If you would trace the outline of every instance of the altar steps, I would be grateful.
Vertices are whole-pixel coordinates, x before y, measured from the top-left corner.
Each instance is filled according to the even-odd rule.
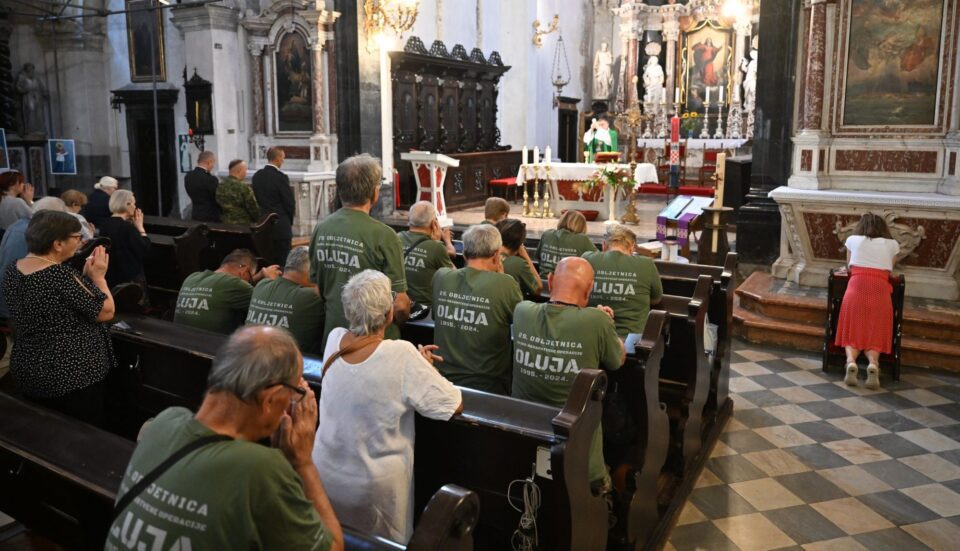
[[[734,314],[734,333],[750,342],[774,345],[819,352],[823,346],[827,304],[825,288],[804,287],[775,278],[765,272],[754,272],[736,290]],[[960,371],[960,306],[955,302],[908,298],[904,313],[902,345],[904,365],[923,367],[936,367]]]

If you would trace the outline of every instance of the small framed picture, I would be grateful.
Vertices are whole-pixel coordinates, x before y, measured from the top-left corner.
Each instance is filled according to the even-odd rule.
[[[73,139],[50,139],[48,142],[48,151],[50,167],[50,173],[56,175],[74,175],[77,173],[76,168],[75,143]]]
[[[5,129],[0,128],[0,169],[9,169],[11,168],[9,156],[7,148],[7,144],[5,134]]]

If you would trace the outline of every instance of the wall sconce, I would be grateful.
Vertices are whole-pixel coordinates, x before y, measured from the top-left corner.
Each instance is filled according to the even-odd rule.
[[[542,37],[555,31],[558,29],[559,15],[555,14],[549,26],[546,30],[540,30],[542,24],[539,19],[535,20],[532,25],[534,29],[534,34],[532,44],[538,47],[542,47]]]
[[[400,36],[412,29],[418,15],[419,5],[419,0],[365,0],[364,5],[365,18],[364,23],[364,29],[367,39],[367,48],[370,52],[372,45],[388,28]]]
[[[186,116],[189,128],[188,133],[193,144],[202,151],[204,147],[204,136],[214,134],[214,128],[212,118],[212,83],[199,76],[195,67],[194,74],[189,81],[184,82],[186,102]]]

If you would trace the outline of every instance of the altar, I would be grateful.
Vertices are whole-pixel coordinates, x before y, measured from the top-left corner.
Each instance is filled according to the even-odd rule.
[[[584,184],[592,179],[605,167],[617,170],[630,170],[629,164],[562,163],[538,163],[520,165],[516,180],[518,185],[523,186],[525,192],[529,191],[531,200],[543,200],[547,210],[557,216],[565,210],[595,211],[599,220],[609,220],[612,212],[614,218],[618,218],[624,213],[627,201],[625,197],[614,197],[606,185],[588,186]],[[641,163],[634,167],[635,191],[643,184],[658,183],[657,170],[653,164]],[[545,187],[541,184],[534,195],[535,182],[547,183]]]

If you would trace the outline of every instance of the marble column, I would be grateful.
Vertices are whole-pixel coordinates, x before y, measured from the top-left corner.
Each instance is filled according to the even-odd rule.
[[[822,124],[823,103],[826,54],[826,12],[827,4],[826,0],[811,0],[811,13],[809,30],[804,88],[804,108],[801,119],[802,129],[806,131],[820,131]]]
[[[327,48],[327,56],[328,78],[327,92],[328,98],[327,104],[328,108],[328,126],[331,134],[338,134],[337,129],[337,111],[338,107],[337,102],[337,79],[336,62],[335,41],[329,39],[326,44]]]
[[[750,37],[751,23],[749,19],[744,18],[743,20],[737,20],[735,27],[735,36],[736,38],[733,69],[734,69],[734,81],[733,85],[734,89],[731,95],[731,99],[736,98],[742,101],[742,85],[744,73],[740,70],[742,62],[745,58],[746,44]]]
[[[639,73],[638,69],[639,51],[639,42],[636,36],[632,36],[629,41],[628,58],[628,63],[627,68],[628,72],[626,84],[629,86],[628,90],[627,103],[626,107],[629,108],[636,105],[638,100],[638,85]]]
[[[666,43],[666,90],[668,98],[668,102],[673,102],[675,95],[675,90],[677,85],[676,76],[677,45],[679,36],[679,22],[674,18],[672,13],[668,19],[665,15],[662,33],[663,39]]]
[[[313,132],[316,135],[325,133],[325,112],[324,99],[325,95],[324,82],[324,65],[323,43],[318,40],[312,46],[312,71],[313,75],[312,90]]]
[[[760,36],[777,38],[763,42],[758,66],[756,120],[754,132],[750,186],[745,205],[738,212],[736,249],[742,263],[770,264],[779,256],[781,219],[778,204],[767,196],[772,189],[787,184],[791,171],[793,113],[796,87],[783,85],[792,81],[797,60],[796,48],[803,0],[781,0],[762,2],[760,10]]]
[[[262,65],[264,45],[257,43],[251,42],[246,45],[251,58],[251,84],[253,92],[254,134],[264,134],[265,130],[263,82],[263,70]]]

